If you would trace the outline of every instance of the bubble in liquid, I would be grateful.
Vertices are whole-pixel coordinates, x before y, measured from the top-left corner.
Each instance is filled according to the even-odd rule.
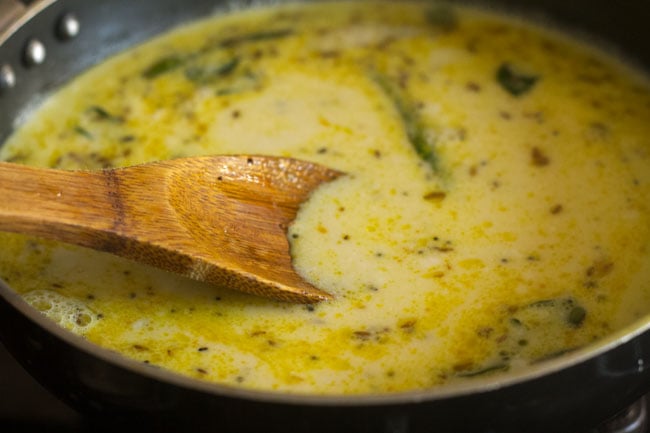
[[[95,325],[97,316],[89,307],[79,300],[71,298],[49,290],[34,290],[25,294],[23,297],[30,305],[38,310],[46,316],[56,322],[61,326],[76,333],[82,333],[88,330]]]

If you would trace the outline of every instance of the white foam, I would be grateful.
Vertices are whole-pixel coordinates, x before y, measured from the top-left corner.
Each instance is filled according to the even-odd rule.
[[[90,308],[79,300],[73,299],[50,290],[33,290],[24,295],[25,301],[48,317],[56,322],[60,325],[76,333],[82,334],[90,329],[96,324],[97,316]]]

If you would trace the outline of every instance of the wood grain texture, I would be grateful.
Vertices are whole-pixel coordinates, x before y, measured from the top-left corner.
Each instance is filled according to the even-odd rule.
[[[102,171],[67,171],[35,168],[0,162],[0,230],[24,233],[57,240],[111,253],[202,281],[257,295],[290,302],[310,303],[331,299],[330,295],[305,282],[293,269],[286,232],[300,206],[321,183],[336,179],[341,173],[312,163],[288,158],[237,155],[186,158]]]

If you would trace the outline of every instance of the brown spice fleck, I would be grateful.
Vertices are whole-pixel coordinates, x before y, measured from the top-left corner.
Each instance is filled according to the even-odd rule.
[[[541,149],[537,147],[533,147],[531,153],[531,157],[532,163],[534,166],[541,167],[546,166],[550,163],[550,159],[549,158]]]
[[[367,331],[356,331],[352,334],[357,338],[363,340],[367,340],[371,337],[371,333]]]
[[[591,278],[600,278],[605,276],[610,273],[613,268],[614,263],[609,260],[605,259],[598,259],[586,270],[586,275]]]
[[[440,201],[446,198],[446,193],[442,191],[434,191],[428,193],[423,196],[423,200],[424,199],[428,201]]]
[[[489,338],[492,334],[494,330],[493,328],[489,327],[482,327],[477,330],[477,335],[483,338]]]
[[[466,89],[469,91],[474,92],[476,93],[481,91],[481,86],[478,84],[474,82],[470,82],[466,83]]]
[[[587,133],[587,138],[596,141],[600,141],[608,139],[610,134],[610,129],[605,123],[601,122],[592,122],[589,126]]]
[[[405,72],[401,72],[398,77],[397,81],[399,86],[403,89],[407,88],[410,77],[410,75],[409,74]]]
[[[557,204],[550,209],[551,214],[555,214],[554,215],[561,213],[563,211],[563,207],[561,204]]]
[[[465,361],[467,362],[458,363],[453,366],[453,370],[457,372],[465,371],[469,370],[473,367],[473,363],[470,361]]]
[[[415,326],[418,320],[414,319],[409,319],[399,324],[399,327],[407,333],[411,333],[414,332]]]
[[[340,52],[335,50],[328,50],[324,51],[322,51],[318,54],[323,58],[335,58],[340,56]]]
[[[524,112],[523,115],[525,118],[533,120],[540,124],[544,122],[544,114],[540,111],[533,111],[531,112]]]
[[[266,331],[260,330],[256,331],[254,331],[249,335],[252,337],[254,337],[266,334]]]

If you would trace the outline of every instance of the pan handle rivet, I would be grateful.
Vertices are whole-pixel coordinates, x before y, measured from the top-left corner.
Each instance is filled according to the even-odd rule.
[[[75,37],[79,34],[80,28],[80,23],[78,19],[75,14],[71,13],[67,13],[61,17],[57,25],[57,34],[60,39],[65,40],[71,39]]]
[[[24,60],[27,66],[34,66],[42,64],[45,60],[46,56],[46,50],[44,44],[37,39],[31,39],[27,44],[25,49],[24,56]]]
[[[7,64],[3,64],[5,65],[0,66],[0,92],[14,87],[16,83],[16,77],[14,72],[11,66]]]

